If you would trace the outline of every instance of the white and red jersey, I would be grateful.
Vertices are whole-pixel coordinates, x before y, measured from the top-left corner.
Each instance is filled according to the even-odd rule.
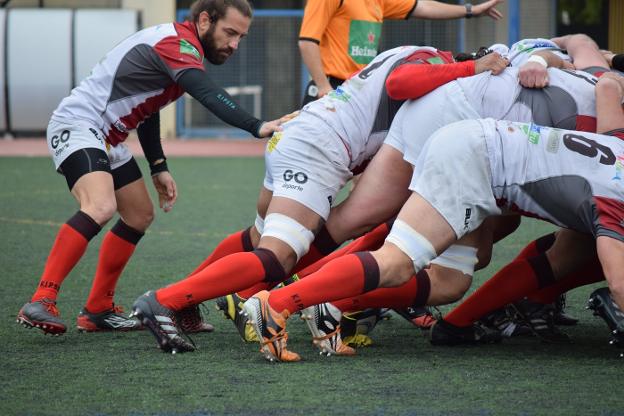
[[[541,38],[536,38],[534,39],[524,39],[515,43],[509,47],[509,50],[505,56],[509,60],[511,65],[515,67],[519,67],[523,65],[533,53],[541,51],[547,51],[552,53],[564,60],[571,61],[571,59],[564,50],[563,50],[555,43],[549,39]]]
[[[595,131],[596,126],[595,97],[595,85],[598,79],[584,71],[574,71],[549,68],[549,86],[542,89],[535,89],[523,88],[518,82],[518,68],[508,68],[499,75],[492,75],[489,71],[472,77],[461,78],[456,81],[461,87],[473,108],[483,117],[525,122],[533,121],[539,124],[568,129],[588,131]]]
[[[321,119],[333,129],[342,140],[348,152],[351,161],[349,168],[353,169],[369,159],[377,152],[384,140],[393,118],[403,101],[390,99],[387,94],[385,83],[389,73],[399,65],[406,62],[411,55],[419,53],[429,56],[423,63],[442,63],[446,62],[440,57],[445,56],[443,52],[431,47],[403,46],[386,51],[376,56],[374,60],[363,69],[354,75],[335,90],[318,100],[310,103],[303,108],[302,114],[312,114]]]
[[[88,121],[103,132],[108,143],[115,145],[125,140],[129,131],[135,128],[145,119],[182,95],[183,91],[175,82],[183,71],[193,68],[204,71],[203,58],[203,50],[192,22],[163,24],[147,28],[132,35],[121,42],[106,55],[94,68],[91,74],[74,89],[69,96],[63,99],[51,118],[56,121],[70,123],[74,120]]]
[[[492,189],[499,204],[528,216],[541,218],[560,226],[599,236],[608,236],[624,241],[624,141],[619,137],[544,127],[534,124],[488,120],[481,121],[484,128],[492,179]]]

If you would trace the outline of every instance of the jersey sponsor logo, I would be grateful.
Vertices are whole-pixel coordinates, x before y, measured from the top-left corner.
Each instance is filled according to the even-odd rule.
[[[349,32],[349,39],[348,52],[353,61],[359,64],[369,64],[377,54],[378,47],[381,30],[381,23],[361,20],[353,20],[350,25]]]
[[[533,144],[538,144],[539,142],[540,134],[541,130],[540,126],[539,126],[532,123],[529,125],[525,124],[521,126],[521,130],[527,135],[528,139],[529,142]]]
[[[51,145],[53,149],[57,149],[59,145],[64,144],[66,144],[70,137],[70,131],[68,130],[63,130],[60,135],[56,135],[52,136],[51,141]],[[63,146],[67,148],[67,145]]]
[[[269,140],[267,144],[267,151],[268,153],[272,153],[281,139],[283,135],[283,132],[275,132]]]
[[[184,39],[180,39],[180,53],[182,54],[186,54],[194,56],[196,59],[200,60],[201,56],[199,52],[191,43]]]
[[[283,179],[287,182],[282,185],[282,189],[292,189],[301,192],[305,189],[301,185],[305,184],[308,180],[308,176],[302,172],[294,172],[293,170],[287,169],[283,174]]]
[[[552,129],[549,134],[547,142],[546,151],[550,153],[558,153],[560,146],[560,136],[557,130],[556,129]]]
[[[332,99],[344,102],[346,103],[347,102],[351,99],[351,95],[347,93],[339,86],[337,89],[330,91],[327,95]]]
[[[283,177],[286,182],[293,180],[297,183],[300,184],[304,184],[308,181],[308,177],[305,173],[301,172],[293,172],[293,171],[289,169],[284,172]]]

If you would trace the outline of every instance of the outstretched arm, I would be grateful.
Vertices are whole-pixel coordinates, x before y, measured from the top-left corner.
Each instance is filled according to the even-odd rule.
[[[502,18],[502,14],[497,10],[495,6],[503,1],[501,0],[489,0],[482,3],[473,5],[469,3],[465,5],[453,5],[431,0],[419,0],[410,17],[426,19],[446,19],[472,17],[488,16],[496,20]]]
[[[409,60],[392,71],[386,81],[386,87],[389,97],[396,100],[416,99],[432,91],[442,85],[461,77],[471,76],[489,70],[496,74],[502,72],[509,62],[496,53],[491,53],[475,61],[458,62],[441,65],[430,65],[427,60],[419,59]],[[418,52],[412,56],[418,57]]]
[[[262,121],[254,117],[240,107],[236,101],[222,88],[216,85],[206,72],[198,69],[188,69],[178,77],[177,82],[183,90],[189,94],[219,118],[226,123],[249,132],[256,137],[260,137],[260,129],[263,123]]]

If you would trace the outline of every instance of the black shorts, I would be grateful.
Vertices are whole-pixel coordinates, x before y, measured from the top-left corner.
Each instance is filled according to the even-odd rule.
[[[76,182],[85,174],[98,171],[103,171],[113,174],[114,189],[117,190],[130,183],[134,182],[142,177],[141,171],[135,159],[131,158],[128,162],[111,171],[109,157],[103,150],[94,148],[84,148],[73,153],[65,159],[58,169],[59,174],[64,175],[69,189],[72,190]]]

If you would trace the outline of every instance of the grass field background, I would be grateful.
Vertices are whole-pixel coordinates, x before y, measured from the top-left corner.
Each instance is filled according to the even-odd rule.
[[[568,295],[569,312],[580,319],[579,325],[566,330],[575,342],[569,345],[546,345],[533,338],[512,339],[496,346],[443,348],[431,346],[422,333],[397,316],[379,325],[372,334],[375,344],[359,351],[355,358],[321,357],[313,347],[304,324],[293,319],[289,327],[291,348],[303,355],[303,363],[269,365],[259,354],[257,344],[242,344],[233,325],[214,312],[214,302],[207,302],[216,332],[193,337],[199,348],[195,353],[173,356],[161,353],[148,332],[81,334],[74,329],[76,317],[88,294],[103,233],[92,241],[85,256],[64,283],[59,299],[59,309],[70,330],[59,338],[45,337],[37,330],[26,330],[14,322],[17,311],[32,295],[58,228],[77,209],[61,176],[55,174],[49,158],[1,158],[0,163],[0,237],[0,261],[3,273],[0,296],[0,349],[3,358],[0,382],[0,415],[308,415],[624,415],[624,360],[617,358],[617,351],[608,345],[606,324],[583,309],[589,292],[600,285],[577,289]],[[200,262],[225,235],[250,225],[255,216],[255,200],[264,175],[261,158],[196,159],[178,158],[169,161],[179,188],[180,199],[172,212],[159,214],[129,263],[117,289],[116,302],[128,308],[136,297],[146,290],[160,287],[182,278]],[[537,221],[525,221],[518,232],[497,245],[491,266],[476,275],[474,288],[531,240],[553,228]]]

